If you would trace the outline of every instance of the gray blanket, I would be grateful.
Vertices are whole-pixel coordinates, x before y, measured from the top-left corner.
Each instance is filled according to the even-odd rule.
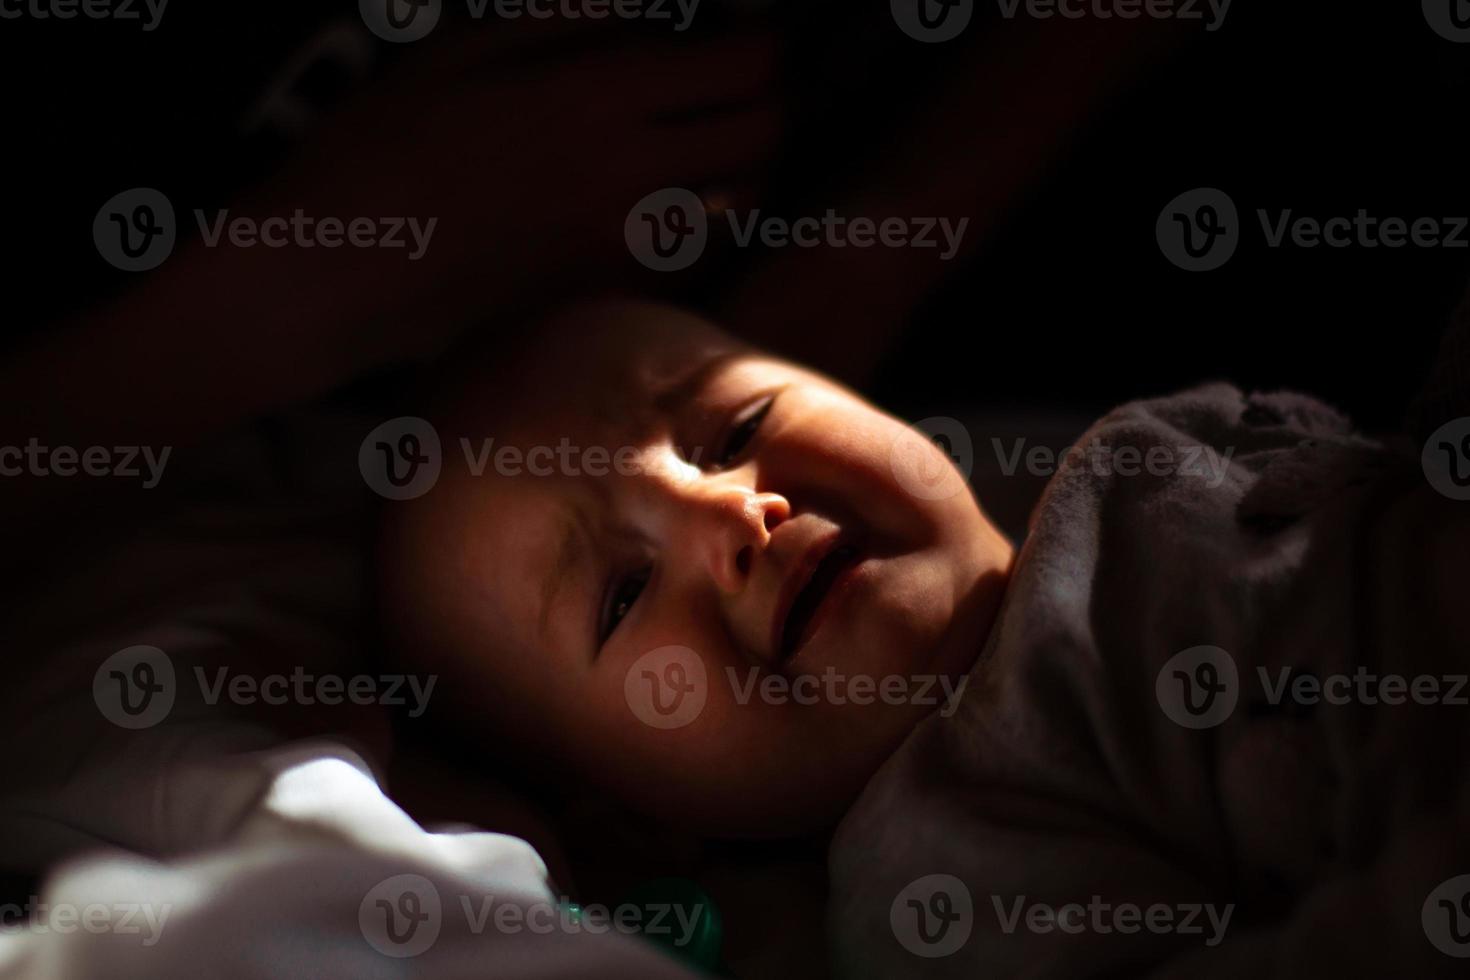
[[[1470,965],[1470,718],[1464,676],[1470,668],[1465,556],[1470,554],[1470,503],[1439,492],[1421,467],[1418,446],[1388,446],[1357,436],[1338,413],[1293,394],[1249,395],[1214,384],[1168,398],[1122,406],[1091,428],[1037,505],[1002,611],[956,713],[924,721],[872,782],[839,829],[831,851],[831,934],[840,974],[853,977],[963,977],[1464,975]]]

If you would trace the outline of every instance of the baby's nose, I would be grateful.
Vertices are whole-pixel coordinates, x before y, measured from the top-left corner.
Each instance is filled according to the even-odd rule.
[[[722,592],[733,595],[745,587],[755,561],[768,545],[772,531],[790,515],[789,503],[777,493],[760,493],[738,488],[722,488],[716,492],[703,494],[697,509],[699,517],[698,535],[711,576]]]

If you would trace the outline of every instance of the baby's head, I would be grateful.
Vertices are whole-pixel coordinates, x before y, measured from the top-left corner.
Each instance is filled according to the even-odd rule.
[[[575,307],[540,325],[511,362],[485,355],[466,357],[438,384],[430,417],[443,443],[444,470],[433,490],[415,500],[390,504],[381,550],[385,605],[393,643],[410,669],[439,674],[435,705],[489,756],[528,752],[536,764],[614,794],[635,809],[713,834],[770,835],[811,830],[834,819],[916,722],[933,708],[939,676],[952,682],[967,673],[989,632],[1010,563],[1011,547],[989,523],[948,458],[921,435],[820,374],[749,348],[694,316],[662,306],[622,302]]]

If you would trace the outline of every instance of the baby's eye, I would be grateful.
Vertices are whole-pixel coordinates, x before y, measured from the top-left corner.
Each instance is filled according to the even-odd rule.
[[[715,461],[717,466],[721,468],[728,467],[737,459],[757,433],[775,400],[775,396],[771,395],[764,398],[748,408],[735,421]]]
[[[621,622],[630,612],[651,577],[651,569],[644,569],[635,573],[623,576],[615,580],[609,588],[599,629],[599,641],[605,642]]]

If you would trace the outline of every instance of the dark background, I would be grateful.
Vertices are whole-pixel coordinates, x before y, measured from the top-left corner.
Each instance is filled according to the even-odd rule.
[[[876,381],[879,399],[915,415],[959,397],[985,405],[1059,406],[1089,411],[1215,377],[1250,388],[1295,387],[1339,405],[1370,429],[1393,425],[1425,372],[1444,320],[1462,293],[1470,252],[1444,249],[1267,249],[1254,221],[1256,207],[1324,218],[1366,210],[1382,218],[1470,214],[1465,187],[1465,104],[1470,91],[1470,47],[1447,42],[1428,29],[1419,5],[1255,4],[1237,0],[1220,31],[1183,30],[1181,44],[1072,137],[1059,162],[986,239],[982,251],[919,308]],[[157,32],[84,21],[0,21],[7,122],[4,322],[9,345],[89,306],[131,281],[102,262],[91,244],[90,222],[101,202],[121,188],[147,184],[192,201],[220,201],[271,171],[283,148],[269,136],[240,134],[240,120],[273,66],[330,17],[356,17],[355,3],[208,4],[174,0]],[[794,210],[884,151],[884,140],[973,46],[915,44],[894,28],[886,3],[741,4],[778,23],[795,111],[772,193]],[[1217,272],[1191,275],[1167,263],[1154,240],[1154,218],[1174,195],[1200,185],[1229,192],[1251,229],[1233,261]],[[716,33],[739,21],[705,0],[695,30]],[[862,72],[832,73],[833,53],[854,47],[867,51]],[[346,81],[328,74],[309,82],[325,105],[345,92]],[[980,3],[970,33],[1001,29],[994,4]],[[839,342],[840,324],[812,325]],[[387,51],[377,70],[390,72],[396,52]],[[994,91],[996,101],[1017,98],[1018,91]]]

